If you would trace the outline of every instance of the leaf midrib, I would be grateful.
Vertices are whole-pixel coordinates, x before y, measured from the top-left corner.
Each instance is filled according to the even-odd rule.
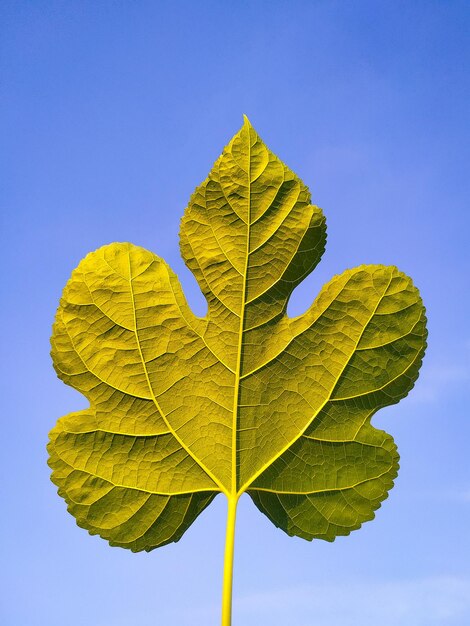
[[[232,496],[235,497],[243,492],[242,490],[238,491],[238,485],[237,464],[238,456],[237,452],[239,400],[241,373],[242,364],[241,361],[245,316],[245,309],[247,280],[249,259],[251,226],[250,228],[251,214],[251,169],[250,165],[251,157],[251,143],[249,131],[248,132],[248,169],[247,174],[248,196],[248,208],[246,228],[247,233],[246,238],[245,265],[243,276],[242,295],[240,310],[239,335],[238,339],[237,362],[235,372],[234,393],[232,421],[232,473],[231,488]]]

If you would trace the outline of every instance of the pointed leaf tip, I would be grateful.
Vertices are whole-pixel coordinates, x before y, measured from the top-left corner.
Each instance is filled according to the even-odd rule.
[[[246,114],[243,114],[243,118],[244,126],[247,126],[248,128],[252,127],[252,125]]]

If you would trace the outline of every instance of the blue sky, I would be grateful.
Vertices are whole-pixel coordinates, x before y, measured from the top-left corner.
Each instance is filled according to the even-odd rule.
[[[237,531],[234,594],[234,626],[355,626],[463,626],[470,623],[470,493],[468,396],[470,344],[468,270],[470,127],[469,123],[470,7],[468,2],[196,1],[2,2],[0,9],[1,147],[2,327],[3,514],[0,520],[3,554],[1,623],[5,626],[210,626],[218,624],[225,525],[225,501],[219,496],[179,542],[147,554],[134,554],[116,548],[78,528],[50,482],[45,449],[48,432],[60,415],[85,407],[84,399],[57,379],[49,359],[49,333],[60,294],[73,268],[87,252],[112,241],[131,241],[162,255],[179,275],[195,312],[205,309],[201,294],[179,256],[177,236],[180,218],[191,193],[247,115],[264,140],[310,187],[314,202],[324,209],[328,222],[328,248],[318,269],[296,290],[289,311],[295,314],[307,308],[323,282],[342,270],[363,263],[395,264],[412,276],[422,293],[429,316],[429,345],[420,378],[409,398],[378,413],[373,423],[394,435],[401,454],[401,469],[395,487],[372,523],[332,544],[289,538],[270,524],[245,497],[241,500]]]

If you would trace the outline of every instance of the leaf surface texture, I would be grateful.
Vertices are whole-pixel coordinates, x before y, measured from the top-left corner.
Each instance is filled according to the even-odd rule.
[[[322,211],[312,204],[307,186],[268,149],[247,120],[215,163],[207,179],[194,191],[181,223],[180,242],[182,255],[208,301],[207,317],[195,317],[187,303],[177,277],[161,258],[130,243],[113,243],[90,254],[77,266],[63,293],[53,329],[52,356],[58,377],[88,397],[90,408],[61,418],[51,432],[49,447],[52,478],[79,525],[117,545],[135,550],[148,550],[178,539],[219,492],[231,496],[248,492],[258,508],[289,535],[330,540],[357,528],[371,518],[392,485],[398,469],[398,455],[392,437],[370,425],[371,416],[379,409],[403,399],[414,385],[426,346],[425,310],[412,280],[394,267],[368,264],[346,271],[326,284],[307,312],[296,318],[286,316],[287,304],[293,289],[315,268],[325,248],[326,228]]]

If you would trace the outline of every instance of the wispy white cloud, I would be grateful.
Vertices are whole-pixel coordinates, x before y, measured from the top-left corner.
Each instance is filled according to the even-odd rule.
[[[470,622],[470,580],[452,577],[437,577],[417,580],[378,582],[344,583],[336,585],[329,584],[280,590],[244,597],[235,604],[240,623],[248,623],[244,618],[258,616],[252,623],[264,623],[274,625],[294,624],[298,626],[362,626],[422,626],[432,624],[436,626]],[[464,622],[455,621],[466,618]]]
[[[455,389],[455,385],[470,382],[470,367],[459,365],[432,365],[428,367],[424,367],[417,382],[415,387],[410,395],[409,400],[416,403],[432,403],[438,400]]]
[[[467,490],[462,492],[461,491],[458,495],[458,499],[462,501],[470,503],[470,489]]]
[[[423,488],[416,491],[411,489],[404,494],[415,502],[419,500],[422,501],[431,501],[434,503],[439,503],[443,506],[461,504],[465,505],[470,504],[470,490],[463,486],[457,487],[459,486],[451,488]]]
[[[248,595],[234,599],[234,624],[246,626],[291,626],[393,626],[463,626],[470,623],[470,578],[440,576],[417,579],[386,581],[371,581],[351,582],[342,580],[335,584],[302,585],[295,588],[280,588]],[[219,606],[192,607],[187,609],[180,607],[175,612],[176,623],[182,626],[215,626],[219,620]]]

